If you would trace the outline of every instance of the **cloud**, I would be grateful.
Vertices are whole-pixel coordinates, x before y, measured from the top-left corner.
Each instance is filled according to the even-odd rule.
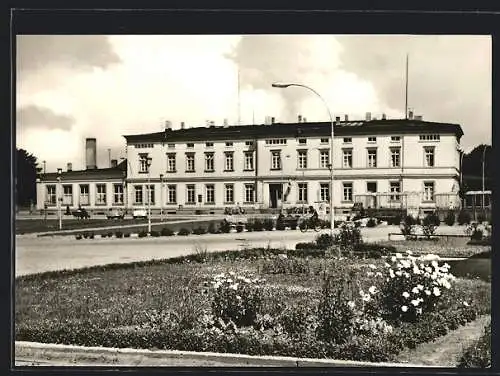
[[[55,113],[52,109],[35,105],[29,105],[16,110],[16,119],[17,127],[24,129],[36,128],[39,129],[57,129],[70,131],[75,121],[75,119],[71,116]]]

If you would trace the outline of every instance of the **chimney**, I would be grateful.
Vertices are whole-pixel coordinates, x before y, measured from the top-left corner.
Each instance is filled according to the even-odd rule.
[[[112,159],[111,162],[111,168],[116,168],[117,166],[117,159]]]
[[[387,118],[385,113],[383,113],[382,116],[382,120],[386,120]]]
[[[415,120],[422,121],[423,119],[422,115],[415,115],[414,118]]]
[[[298,117],[298,123],[301,123],[302,121],[302,115],[299,114]]]
[[[340,116],[336,116],[335,120],[337,123],[340,122],[340,118],[341,120]]]
[[[307,121],[307,120],[304,116],[303,121],[305,124]]]
[[[181,129],[185,129],[185,122],[182,122],[180,123]]]
[[[172,124],[171,121],[167,120],[166,122],[165,120],[165,128],[164,128],[165,130],[170,129],[171,129]]]
[[[67,171],[72,171],[72,163],[67,163]]]
[[[223,127],[228,127],[228,119],[226,118],[224,118],[223,123]]]
[[[95,169],[97,168],[96,161],[96,138],[86,138],[86,168],[87,170],[91,169]]]
[[[271,124],[274,124],[275,122],[275,117],[271,117]]]
[[[413,111],[414,110],[409,110],[408,114],[408,118],[411,119],[413,119],[413,114],[414,116]]]
[[[345,118],[346,123],[348,120],[348,116],[346,113],[345,116],[344,115]]]
[[[371,112],[366,112],[365,120],[367,121],[371,121]]]

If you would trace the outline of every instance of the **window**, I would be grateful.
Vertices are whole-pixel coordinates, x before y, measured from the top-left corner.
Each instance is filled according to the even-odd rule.
[[[248,146],[253,146],[254,145],[254,141],[245,141],[245,145]]]
[[[329,160],[330,158],[329,154],[329,150],[320,150],[320,168],[329,168],[329,164],[330,164]]]
[[[139,157],[139,173],[148,173],[151,160],[152,159],[149,159],[147,154],[140,154]]]
[[[298,141],[298,142],[300,145],[304,145],[307,144],[307,139],[303,138],[300,138]]]
[[[330,202],[329,189],[330,184],[328,183],[320,183],[320,200],[323,201]]]
[[[54,185],[47,185],[46,188],[46,201],[48,205],[56,205],[57,200],[56,199],[56,186]]]
[[[434,182],[424,182],[424,195],[423,200],[429,202],[434,201]]]
[[[392,148],[390,149],[391,157],[391,167],[400,167],[400,153],[401,149],[399,148]]]
[[[135,193],[135,204],[143,204],[143,189],[142,185],[136,185],[135,187],[134,185]]]
[[[351,202],[353,199],[353,190],[352,183],[350,182],[348,183],[343,183],[343,201],[347,201]]]
[[[427,134],[423,135],[420,135],[419,137],[420,141],[439,141],[440,139],[440,135],[438,134]]]
[[[212,184],[207,184],[206,187],[206,203],[209,204],[214,204],[215,202],[215,186]]]
[[[106,203],[106,185],[104,184],[96,184],[96,205],[105,205]]]
[[[390,193],[391,193],[390,197],[390,201],[400,201],[400,198],[401,186],[399,181],[395,182],[390,182]]]
[[[123,204],[124,202],[124,188],[122,184],[114,184],[113,187],[113,204]]]
[[[433,167],[434,165],[434,147],[426,147],[425,149],[424,147],[425,159],[425,167]]]
[[[146,185],[147,200],[148,199],[149,199],[149,203],[150,205],[154,205],[155,203],[155,186],[153,185]]]
[[[298,153],[298,168],[301,169],[306,169],[307,167],[307,150],[299,150]]]
[[[186,146],[188,148],[194,148],[194,143],[187,143]]]
[[[63,205],[73,205],[73,202],[72,185],[64,185],[63,188]]]
[[[227,147],[232,147],[233,146],[233,142],[226,142],[225,145]]]
[[[329,140],[328,138],[321,138],[320,141],[322,144],[328,144]]]
[[[343,168],[352,168],[352,149],[344,149],[343,152]]]
[[[211,147],[209,148],[213,147],[214,143],[213,145],[213,142],[206,142],[206,147]]]
[[[186,172],[195,172],[195,154],[193,153],[186,153]]]
[[[168,186],[167,184],[167,199],[168,204],[176,204],[177,202],[177,186],[173,184],[169,184]]]
[[[377,167],[377,150],[375,149],[368,149],[368,166],[369,168],[373,168]]]
[[[168,153],[167,156],[167,172],[173,173],[171,172],[176,172],[176,154],[174,153]]]
[[[225,202],[226,203],[234,203],[234,185],[232,184],[225,184],[224,188],[225,192],[224,194]]]
[[[208,152],[206,153],[205,154],[205,172],[213,172],[214,170],[214,153],[212,152]]]
[[[84,184],[80,185],[80,191],[79,204],[82,205],[88,205],[90,204],[89,197],[89,185],[87,184]]]
[[[254,198],[255,188],[254,184],[245,184],[245,202],[248,203],[252,203],[254,202]]]
[[[307,183],[298,183],[298,201],[301,202],[307,202]]]
[[[144,143],[142,144],[137,144],[133,146],[136,148],[153,148],[154,145],[151,143]]]
[[[350,137],[344,137],[343,140],[344,143],[352,143],[352,138]]]
[[[254,170],[254,153],[252,152],[245,152],[245,170]]]
[[[225,171],[234,171],[234,163],[233,152],[226,152],[224,153],[225,157]]]
[[[166,146],[170,149],[174,149],[175,147],[175,143],[170,143]]]
[[[391,136],[391,142],[399,142],[400,140],[400,136]]]
[[[190,184],[186,186],[186,204],[194,204],[196,203],[195,192],[195,185],[191,184]]]
[[[372,142],[370,143],[376,142],[376,137],[368,137],[368,142]]]
[[[281,168],[281,151],[277,150],[275,151],[271,151],[271,169],[274,170],[280,170]]]
[[[285,145],[287,142],[287,140],[285,139],[268,139],[265,141],[266,145]]]

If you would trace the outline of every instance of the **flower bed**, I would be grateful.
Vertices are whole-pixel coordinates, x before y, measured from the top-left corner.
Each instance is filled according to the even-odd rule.
[[[402,349],[432,340],[490,310],[490,285],[482,281],[455,279],[448,274],[446,266],[435,259],[414,259],[400,255],[387,259],[368,260],[354,259],[300,258],[283,254],[281,250],[259,249],[246,251],[243,259],[228,251],[208,260],[203,254],[168,260],[96,267],[76,271],[56,272],[21,277],[16,280],[16,340],[20,340],[96,346],[146,348],[243,353],[254,355],[273,355],[377,361],[392,360]]]
[[[491,367],[491,323],[485,327],[483,336],[476,342],[467,348],[462,355],[459,360],[458,365],[459,368],[486,368]]]

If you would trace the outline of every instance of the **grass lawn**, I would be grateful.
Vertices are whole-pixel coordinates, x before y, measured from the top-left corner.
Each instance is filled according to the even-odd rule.
[[[88,268],[84,270],[60,273],[55,272],[16,278],[15,291],[15,324],[16,340],[74,344],[90,346],[153,348],[184,350],[247,353],[251,355],[277,355],[376,361],[391,360],[406,346],[414,347],[419,338],[433,339],[430,333],[447,331],[447,320],[454,320],[450,327],[469,321],[478,315],[489,313],[491,285],[481,280],[457,279],[438,310],[421,323],[395,324],[395,332],[386,336],[362,336],[340,346],[320,343],[309,334],[302,334],[308,312],[315,312],[322,295],[323,278],[326,274],[342,280],[349,277],[354,284],[352,291],[367,290],[374,282],[366,273],[369,263],[382,268],[384,259],[351,259],[262,257],[250,259],[225,260],[208,256],[207,262],[195,262],[192,256],[175,263],[171,260]],[[240,274],[250,274],[266,280],[260,294],[262,298],[261,316],[270,319],[270,327],[261,327],[261,331],[216,333],[207,329],[199,319],[210,313],[213,301],[207,283],[214,274],[230,271]],[[462,305],[463,300],[470,302],[470,308]]]

